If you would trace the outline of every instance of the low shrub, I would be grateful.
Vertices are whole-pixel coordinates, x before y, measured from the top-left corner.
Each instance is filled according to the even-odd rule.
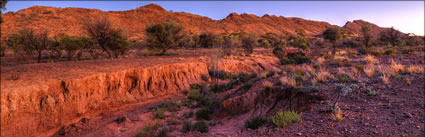
[[[182,127],[182,132],[185,133],[192,131],[192,123],[189,121],[184,121]]]
[[[201,79],[206,82],[210,81],[209,80],[209,79],[207,75],[201,75]]]
[[[208,131],[208,126],[206,122],[204,121],[200,121],[196,122],[194,125],[193,123],[192,129],[193,131],[197,131],[203,133],[209,132]]]
[[[196,112],[196,118],[199,120],[210,120],[211,118],[210,119],[210,114],[212,113],[209,108],[202,108]]]
[[[156,136],[157,132],[157,131],[160,127],[160,124],[159,123],[151,124],[153,123],[149,123],[141,129],[135,136],[136,137],[152,137]]]
[[[194,91],[190,91],[188,97],[187,95],[187,99],[192,100],[198,100],[198,96],[199,92]]]
[[[165,118],[164,111],[165,110],[159,109],[155,111],[154,118],[157,119],[164,119]]]
[[[311,63],[311,59],[313,58],[306,56],[295,56],[293,59],[295,60],[297,64]]]
[[[385,50],[384,54],[387,55],[395,55],[399,54],[399,51],[396,50],[392,48]]]
[[[245,121],[245,128],[254,129],[256,129],[262,126],[267,122],[264,118],[259,117],[256,117],[249,119]]]
[[[271,123],[277,127],[280,128],[282,128],[288,124],[292,123],[296,123],[300,121],[301,120],[301,116],[297,112],[291,111],[286,111],[284,112],[280,111],[275,114],[275,115],[271,117]]]
[[[209,71],[209,75],[212,77],[217,78],[223,80],[230,79],[234,78],[234,75],[229,72],[227,72],[223,70],[216,70],[210,69]]]

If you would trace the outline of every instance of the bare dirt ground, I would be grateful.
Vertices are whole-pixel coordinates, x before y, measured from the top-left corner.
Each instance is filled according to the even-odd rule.
[[[84,77],[99,73],[115,72],[135,68],[140,68],[157,65],[166,64],[172,64],[199,60],[201,56],[206,56],[215,55],[216,50],[175,50],[177,51],[170,51],[179,53],[178,55],[168,56],[147,56],[118,59],[82,60],[84,61],[68,61],[49,63],[40,63],[20,64],[16,56],[2,57],[1,60],[1,88],[3,92],[14,91],[26,91],[19,88],[21,88],[42,85],[50,81],[61,80],[66,80]]]
[[[134,136],[141,128],[154,121],[159,121],[163,127],[170,130],[169,134],[173,136],[425,136],[425,130],[425,112],[425,97],[424,90],[425,76],[421,74],[400,73],[395,77],[390,77],[388,86],[375,77],[369,78],[363,74],[355,83],[373,87],[377,92],[374,97],[363,91],[357,90],[341,98],[338,103],[343,114],[342,122],[337,122],[333,114],[327,112],[329,105],[333,103],[337,97],[334,80],[318,83],[322,90],[318,92],[308,94],[323,97],[321,101],[309,104],[309,108],[301,113],[301,122],[290,124],[283,128],[276,128],[268,124],[256,130],[251,130],[244,127],[245,120],[249,119],[251,115],[247,113],[232,115],[213,115],[209,123],[209,133],[192,132],[186,133],[181,132],[182,124],[184,120],[196,121],[196,118],[184,118],[184,114],[188,112],[196,112],[197,108],[191,108],[184,105],[178,112],[165,112],[165,119],[155,120],[154,111],[148,108],[156,106],[165,100],[170,101],[183,102],[187,98],[180,94],[166,96],[159,99],[153,98],[136,106],[124,108],[113,112],[103,113],[96,117],[88,119],[84,118],[78,122],[64,127],[53,136],[84,136],[88,137],[97,136],[114,136],[121,137]],[[97,73],[104,73],[160,64],[169,64],[199,60],[201,56],[211,56],[216,54],[215,50],[179,50],[180,55],[159,57],[153,56],[127,59],[101,60],[92,60],[69,62],[30,64],[17,65],[3,62],[1,67],[2,93],[6,89],[10,91],[16,87],[35,85],[51,80],[79,78]],[[391,64],[391,59],[407,66],[414,64],[424,67],[424,53],[412,55],[383,56],[377,57],[381,64],[387,65]],[[276,76],[255,81],[250,91],[262,91],[264,80],[278,82]],[[362,59],[364,55],[352,58],[352,65],[366,64]],[[337,70],[332,64],[327,64],[331,74],[336,74]],[[172,118],[177,119],[177,123],[171,124],[166,121]],[[235,91],[228,91],[219,96],[223,97]],[[18,75],[19,79],[11,80],[12,75]],[[406,78],[412,79],[411,84],[407,83]],[[273,114],[265,114],[269,116]]]

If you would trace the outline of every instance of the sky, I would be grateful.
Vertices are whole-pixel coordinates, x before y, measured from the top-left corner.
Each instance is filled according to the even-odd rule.
[[[98,9],[105,11],[117,11],[128,10],[143,6],[152,3],[160,5],[165,9],[169,11],[180,12],[185,12],[209,17],[213,19],[218,20],[225,18],[230,13],[235,12],[239,14],[244,13],[254,14],[261,17],[265,14],[289,17],[298,17],[310,20],[325,21],[334,25],[343,26],[347,21],[351,21],[361,19],[368,21],[383,27],[393,27],[405,33],[413,33],[417,35],[424,35],[424,1],[265,1],[177,1],[9,1],[6,6],[4,13],[11,11],[15,12],[19,10],[33,6],[37,6],[70,7],[74,7]]]

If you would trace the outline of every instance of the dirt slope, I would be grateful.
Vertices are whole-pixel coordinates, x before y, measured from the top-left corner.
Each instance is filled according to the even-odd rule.
[[[10,12],[3,15],[5,21],[2,25],[2,38],[22,28],[27,27],[38,29],[47,29],[51,32],[50,36],[54,36],[58,34],[63,33],[70,35],[80,35],[84,33],[82,29],[82,22],[92,19],[98,18],[104,15],[108,16],[114,23],[116,27],[120,27],[127,31],[130,38],[144,38],[144,28],[150,24],[162,22],[168,20],[173,20],[184,25],[188,33],[198,34],[210,31],[217,34],[243,31],[248,32],[255,32],[259,34],[263,34],[269,32],[275,33],[280,35],[293,34],[298,30],[304,30],[307,35],[311,36],[320,34],[332,24],[326,22],[314,21],[297,18],[289,18],[280,16],[266,15],[260,17],[250,14],[240,14],[232,13],[222,20],[214,20],[207,17],[181,12],[168,12],[160,6],[155,4],[151,4],[142,7],[126,11],[113,11],[105,12],[95,9],[73,8],[56,8],[52,7],[36,6],[21,10],[14,13]],[[352,23],[348,23],[346,28],[351,29],[358,33],[358,27],[350,27]]]

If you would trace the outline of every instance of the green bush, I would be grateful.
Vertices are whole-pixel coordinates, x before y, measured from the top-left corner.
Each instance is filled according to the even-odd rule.
[[[200,89],[204,86],[203,85],[199,84],[190,84],[190,89],[194,90],[196,89]]]
[[[311,63],[311,57],[303,56],[296,56],[293,58],[297,64]]]
[[[159,123],[151,124],[153,123],[149,123],[141,129],[135,136],[136,137],[152,137],[156,136],[156,133],[159,128],[160,128],[160,124]]]
[[[209,132],[208,131],[208,126],[206,122],[202,121],[199,121],[195,123],[195,125],[194,123],[192,129],[194,130],[192,131],[197,131],[203,133]]]
[[[168,132],[168,130],[164,128],[160,130],[155,137],[169,137]]]
[[[296,61],[294,59],[290,59],[286,57],[282,57],[280,60],[280,62],[282,65],[295,64],[296,64]]]
[[[190,100],[198,100],[198,95],[199,93],[195,91],[190,91],[188,97],[186,97]]]
[[[159,109],[158,108],[155,112],[154,117],[156,119],[164,119],[165,118],[164,111],[165,110]]]
[[[223,80],[229,79],[233,79],[234,77],[234,75],[229,72],[227,72],[223,70],[218,70],[210,69],[209,71],[209,75],[212,77],[217,78]]]
[[[280,111],[275,114],[275,115],[271,117],[271,120],[272,124],[279,128],[283,128],[285,126],[290,123],[296,123],[300,121],[301,119],[301,115],[293,111],[286,111],[284,112]]]
[[[295,36],[296,35],[293,35],[289,36],[287,40],[289,45],[290,45],[294,47],[299,48],[303,50],[307,49],[309,46],[308,42],[307,41],[304,37],[299,35]]]
[[[245,121],[245,127],[251,129],[256,129],[262,126],[266,123],[266,120],[263,118],[259,117],[255,117],[250,119],[249,119]]]
[[[189,121],[184,121],[182,127],[182,132],[185,133],[192,131],[192,123]]]
[[[209,80],[208,76],[203,74],[202,76],[201,74],[201,79],[206,82],[210,81]]]
[[[212,113],[209,108],[202,108],[196,112],[196,118],[199,120],[210,120],[211,118],[210,119],[210,114]]]
[[[178,46],[178,42],[184,37],[181,35],[181,31],[184,29],[183,26],[174,22],[169,21],[164,23],[158,24],[156,24],[146,27],[145,31],[146,31],[148,47],[151,49],[155,50],[157,49],[164,53],[165,52],[169,49],[170,49],[174,48]]]
[[[396,50],[392,48],[385,50],[384,54],[387,55],[395,55],[399,54],[399,51]]]

